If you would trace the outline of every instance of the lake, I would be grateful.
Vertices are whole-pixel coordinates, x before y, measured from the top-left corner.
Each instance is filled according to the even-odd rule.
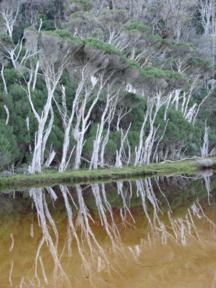
[[[97,183],[71,186],[63,185],[6,192],[0,195],[0,288],[13,287],[104,287],[140,288],[163,287],[216,287],[216,177],[209,171],[192,177],[182,176],[175,177],[171,176],[128,180],[105,183]]]

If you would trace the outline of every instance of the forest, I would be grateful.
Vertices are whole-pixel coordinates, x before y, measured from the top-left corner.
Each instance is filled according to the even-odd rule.
[[[31,174],[39,173],[48,168],[52,168],[62,172],[68,169],[91,169],[145,165],[170,160],[177,160],[196,156],[205,157],[216,154],[216,106],[215,102],[216,82],[215,65],[216,49],[215,0],[44,0],[0,0],[0,9],[0,172],[5,170]]]

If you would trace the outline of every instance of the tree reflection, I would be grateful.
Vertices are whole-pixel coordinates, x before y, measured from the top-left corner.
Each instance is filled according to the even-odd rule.
[[[214,221],[207,216],[199,198],[195,196],[189,206],[179,213],[172,202],[174,196],[170,196],[166,187],[185,187],[188,180],[184,177],[170,178],[157,177],[141,179],[133,181],[120,181],[110,184],[100,183],[88,185],[77,185],[72,188],[65,185],[60,185],[54,188],[33,188],[29,190],[29,194],[32,199],[38,222],[42,234],[36,251],[34,263],[34,279],[23,277],[20,282],[20,287],[40,287],[47,286],[51,283],[58,283],[57,287],[62,283],[70,288],[73,275],[69,275],[65,268],[65,256],[73,263],[75,255],[79,255],[81,267],[92,284],[99,273],[118,271],[115,259],[124,258],[131,254],[130,261],[137,261],[142,253],[146,242],[152,247],[156,243],[167,246],[171,241],[185,247],[192,239],[198,243],[203,244],[202,236],[198,227],[200,222],[204,221],[210,225],[212,231],[215,236],[216,227]],[[64,239],[60,241],[63,237],[58,230],[56,221],[52,215],[50,205],[56,210],[61,199],[66,213],[66,223]],[[133,230],[136,236],[137,218],[142,231],[136,243],[125,242],[123,235]],[[202,179],[206,192],[208,204],[210,205],[211,185],[211,179],[210,175],[204,175]],[[48,250],[54,264],[52,274],[46,263],[46,259],[42,253],[44,249]],[[9,278],[9,284],[13,286],[14,261],[12,260],[10,265]],[[30,233],[31,237],[35,237],[33,223],[31,223]],[[13,233],[9,250],[13,250],[14,245]],[[142,215],[136,213],[138,207],[142,207]],[[94,203],[90,205],[90,199]],[[112,199],[113,193],[116,198]],[[64,244],[62,249],[62,241]]]
[[[39,287],[41,284],[40,278],[38,275],[38,270],[40,266],[43,277],[45,284],[48,284],[48,279],[41,255],[40,256],[42,247],[46,244],[47,248],[48,248],[51,255],[54,263],[53,278],[56,282],[62,279],[65,281],[69,282],[69,279],[62,266],[59,255],[58,250],[59,235],[57,230],[56,225],[49,210],[46,199],[46,194],[44,190],[40,188],[33,188],[28,192],[32,198],[37,214],[38,219],[38,223],[41,228],[42,232],[42,237],[39,244],[35,258],[35,277]],[[47,191],[49,192],[49,197],[54,201],[56,200],[55,193],[50,187]],[[54,236],[50,235],[53,231]]]

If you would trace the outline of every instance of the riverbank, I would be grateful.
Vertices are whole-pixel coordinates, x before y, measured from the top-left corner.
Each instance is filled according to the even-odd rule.
[[[14,174],[13,176],[5,177],[0,177],[0,189],[1,191],[7,188],[13,189],[17,189],[25,187],[41,186],[48,186],[58,184],[63,184],[65,183],[70,184],[91,182],[98,181],[117,180],[136,177],[141,177],[155,175],[175,175],[184,174],[191,175],[195,173],[200,169],[199,165],[195,159],[193,160],[172,161],[150,164],[145,166],[137,167],[111,168],[107,169],[89,170],[70,170],[61,173],[57,171],[53,170],[44,171],[43,173],[32,175],[26,175]],[[213,165],[213,169],[216,169],[216,157],[211,158]]]

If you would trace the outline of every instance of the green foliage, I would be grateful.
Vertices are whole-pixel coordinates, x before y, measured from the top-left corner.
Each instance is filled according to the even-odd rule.
[[[136,148],[139,142],[140,130],[130,130],[128,134],[128,138],[131,148],[132,151],[135,151],[135,146]]]
[[[129,82],[127,77],[131,72],[133,84],[139,86],[147,84],[149,88],[144,91],[150,98],[152,93],[151,89],[155,91],[155,84],[160,83],[159,79],[165,79],[167,84],[166,90],[180,85],[181,90],[185,88],[184,82],[188,83],[187,89],[198,74],[203,75],[198,84],[205,85],[204,80],[211,69],[210,63],[201,57],[195,44],[184,42],[184,37],[177,43],[174,39],[172,27],[169,27],[168,20],[159,15],[158,7],[152,6],[147,12],[147,17],[141,17],[137,15],[131,17],[123,4],[121,11],[116,9],[99,11],[99,6],[97,16],[94,10],[88,12],[82,11],[92,9],[93,0],[71,0],[66,2],[59,0],[50,0],[43,3],[33,11],[28,11],[28,2],[21,5],[20,12],[14,28],[13,41],[4,33],[0,34],[1,50],[1,58],[8,61],[4,73],[8,89],[8,96],[1,93],[0,106],[0,158],[2,167],[11,164],[18,157],[19,163],[26,163],[31,155],[29,147],[34,145],[34,139],[37,128],[37,122],[32,112],[26,93],[26,83],[20,73],[15,71],[4,48],[14,46],[23,36],[24,29],[37,29],[41,18],[43,22],[42,30],[40,36],[47,36],[45,43],[51,42],[57,43],[59,50],[63,47],[70,47],[77,52],[72,54],[79,59],[70,59],[71,63],[67,67],[70,71],[65,71],[55,92],[55,99],[61,106],[61,85],[65,85],[67,98],[67,107],[70,111],[77,85],[81,66],[88,61],[92,54],[99,55],[97,65],[100,60],[107,58],[111,60],[108,65],[109,73],[118,66],[122,83],[116,81],[115,85],[122,89]],[[211,128],[209,136],[211,145],[214,146],[216,141],[216,132],[214,125],[216,116],[214,111],[209,112],[209,107],[205,108],[199,115],[197,125],[193,126],[186,121],[181,113],[171,107],[168,112],[169,123],[162,144],[167,145],[184,144],[186,153],[190,155],[198,154],[202,143],[205,119],[209,117],[209,124]],[[146,102],[142,96],[121,92],[117,109],[121,107],[133,110],[124,119],[121,124],[124,131],[132,123],[128,138],[133,153],[139,141],[141,127],[146,111]],[[95,107],[91,116],[92,125],[86,133],[86,141],[84,147],[84,158],[90,160],[97,127],[105,101],[106,93],[104,88],[104,93]],[[48,140],[46,155],[48,154],[51,145],[57,153],[56,162],[61,159],[63,135],[64,131],[58,109],[53,102],[54,116],[54,126]],[[114,163],[116,150],[120,144],[120,133],[116,131],[116,114],[111,125],[110,137],[105,152],[106,163]],[[47,93],[41,69],[38,75],[36,88],[32,95],[33,100],[36,110],[40,114],[47,98]],[[110,35],[108,30],[103,27],[105,22],[114,31],[118,31],[123,44],[129,41],[128,48],[122,50],[106,42]],[[161,109],[157,117],[155,125],[158,129],[158,135],[162,134],[165,128],[164,115],[164,109]],[[201,102],[207,92],[198,88],[199,92],[193,95],[191,100],[192,104]],[[72,3],[76,4],[78,12],[72,13],[73,21],[69,22],[70,11],[63,10]],[[5,117],[4,104],[6,104],[10,112],[9,126],[4,126]],[[22,71],[27,80],[30,62],[26,61]],[[182,63],[186,70],[183,74],[177,73],[177,64]],[[200,28],[200,15],[195,15],[193,21]],[[36,12],[33,26],[30,12]],[[131,56],[131,47],[135,47],[135,58]],[[30,123],[30,132],[27,128],[26,120],[28,116]],[[147,122],[144,138],[148,135],[149,125]],[[71,136],[71,149],[74,144],[73,136]],[[82,35],[81,38],[72,34],[77,30],[77,35]],[[92,98],[87,104],[87,109],[91,104]],[[86,50],[97,53],[85,53]],[[140,58],[136,56],[144,51]],[[33,66],[36,59],[31,59]],[[25,53],[24,47],[20,56]],[[0,87],[3,92],[3,82]],[[133,60],[131,58],[139,59],[139,61]],[[149,19],[155,19],[152,23]],[[59,37],[54,39],[50,37]],[[43,57],[39,57],[41,61]]]
[[[212,71],[214,68],[209,61],[201,58],[197,56],[193,56],[195,57],[191,57],[190,64],[192,65],[200,68],[204,71]]]
[[[169,141],[171,143],[180,141],[184,141],[190,140],[190,136],[193,131],[193,126],[185,120],[184,119],[181,113],[182,112],[177,111],[174,109],[170,109],[167,117],[169,119],[169,123],[167,127],[165,139],[165,141]]]
[[[150,26],[143,21],[137,20],[131,20],[133,21],[129,21],[123,28],[123,32],[124,31],[132,33],[140,32],[141,33],[140,38],[147,42],[149,46],[151,42],[152,44],[155,49],[163,47],[169,47],[169,49],[176,49],[180,50],[187,49],[191,49],[195,47],[190,43],[180,42],[181,43],[176,43],[171,40],[165,36],[167,32],[166,25],[166,21],[160,20],[158,21],[156,29],[152,29],[152,26]],[[160,46],[157,45],[159,44]]]
[[[138,31],[151,33],[151,28],[144,23],[143,21],[137,20],[133,20],[131,21],[124,26],[124,30],[129,31],[134,31],[138,30]]]
[[[95,38],[87,38],[89,39],[85,39],[84,42],[85,45],[91,46],[98,49],[103,51],[104,53],[109,54],[113,54],[120,55],[121,57],[122,53],[119,49],[116,48],[112,45]]]
[[[12,44],[12,42],[10,38],[7,34],[3,33],[0,33],[0,40],[1,44],[5,44],[4,45],[8,44]]]
[[[8,126],[6,126],[4,122],[1,119],[0,121],[0,169],[2,169],[11,164],[14,163],[14,162],[16,158],[19,154],[19,150],[17,146],[16,139],[15,135],[14,135],[12,127]]]
[[[166,70],[155,67],[147,67],[140,70],[141,75],[145,78],[159,78],[173,80],[183,80],[184,78],[182,74],[175,72],[170,71],[172,70]]]
[[[161,79],[159,78],[165,79],[174,80],[183,80],[184,78],[180,73],[174,72],[170,70],[164,70],[160,68],[154,67],[149,67],[141,68],[138,62],[135,61],[130,59],[125,55],[117,48],[112,45],[95,38],[81,39],[77,37],[72,36],[70,32],[66,30],[57,30],[53,32],[45,32],[48,33],[54,36],[60,37],[75,44],[82,45],[87,45],[93,47],[102,51],[103,53],[111,55],[112,54],[117,55],[128,64],[128,66],[139,71],[141,77],[149,79],[150,78],[156,79],[154,78]]]
[[[4,71],[4,75],[8,86],[12,85],[16,83],[19,85],[21,80],[21,75],[14,70],[16,69],[6,67]]]
[[[48,140],[47,151],[45,151],[47,155],[44,156],[48,156],[48,151],[50,146],[52,146],[59,156],[60,155],[61,155],[62,150],[63,136],[64,138],[63,130],[61,126],[61,123],[56,119],[55,118],[54,125],[54,126],[51,132],[50,136]],[[70,148],[72,149],[73,145],[72,147],[73,142]]]
[[[54,19],[49,19],[47,15],[45,14],[40,14],[39,17],[42,21],[42,30],[51,31],[57,29],[55,28],[55,24],[53,20]]]
[[[26,122],[26,117],[29,116],[30,118],[31,127],[31,129],[34,129],[35,127],[32,114],[31,115],[31,110],[29,105],[25,91],[17,84],[16,84],[9,86],[9,94],[4,98],[4,102],[5,102],[10,112],[10,124],[13,128],[14,135],[16,136],[16,141],[19,148],[20,153],[19,156],[21,160],[25,156],[27,152],[27,148],[28,146],[31,142],[31,134],[27,131]]]
[[[137,31],[141,32],[142,34],[143,39],[149,40],[153,41],[164,42],[164,39],[158,34],[153,33],[151,27],[147,25],[142,21],[138,20],[132,20],[124,26],[123,27],[123,31],[126,31],[134,33]]]
[[[190,51],[195,49],[195,48],[194,44],[193,44],[189,42],[183,42],[177,43],[173,42],[175,43],[171,43],[170,47],[174,49],[185,49],[190,50]]]
[[[66,30],[56,30],[54,31],[48,31],[50,32],[46,31],[42,33],[44,33],[55,36],[60,37],[65,40],[70,42],[74,44],[82,45],[84,44],[82,40],[78,37],[74,36],[72,36],[70,32]]]
[[[86,45],[91,46],[104,52],[108,54],[115,54],[120,55],[122,54],[121,51],[113,46],[98,39],[94,38],[83,39],[83,40],[78,37],[74,36],[72,36],[70,32],[66,30],[55,30],[51,35],[55,36],[55,35],[60,37],[64,39],[73,43],[73,44]]]
[[[140,68],[140,66],[136,61],[129,59],[128,62],[130,66],[131,67],[138,70],[139,71],[141,76],[148,79],[149,78],[156,78],[160,79],[160,78],[164,79],[173,80],[184,80],[184,76],[181,74],[177,72],[174,72],[170,70],[165,70],[160,68],[154,67],[150,67]]]
[[[105,153],[105,158],[106,162],[112,164],[114,162],[115,156],[116,151],[119,146],[115,138],[116,138],[116,135],[114,135],[111,133],[109,140],[106,146]]]
[[[184,119],[182,114],[180,111],[176,111],[174,107],[169,109],[167,116],[169,120],[164,138],[162,142],[167,144],[167,145],[171,144],[171,145],[180,143],[184,144],[185,150],[185,152],[189,155],[199,155],[200,151],[200,148],[202,144],[202,131],[198,125],[194,126]],[[164,129],[165,124],[162,119],[164,110],[160,112],[158,120],[156,125],[162,124],[161,126],[161,130]]]

